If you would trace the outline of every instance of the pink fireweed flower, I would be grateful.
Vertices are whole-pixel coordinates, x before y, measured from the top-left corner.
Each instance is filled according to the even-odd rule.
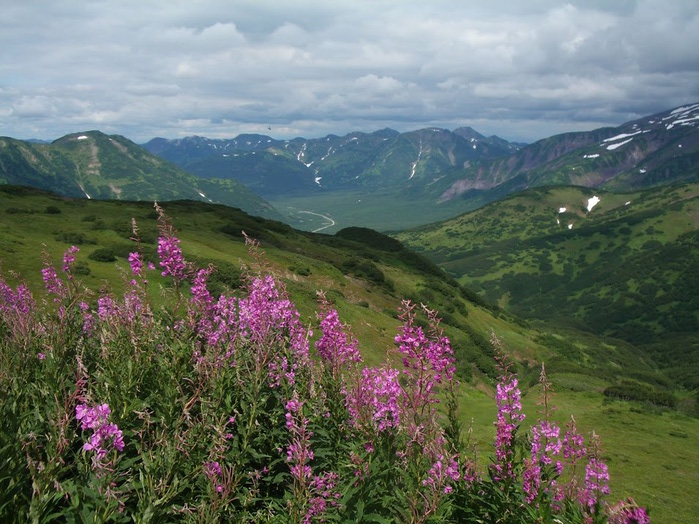
[[[308,503],[308,508],[303,518],[302,523],[307,524],[324,521],[323,516],[326,512],[329,506],[336,507],[340,505],[341,493],[335,490],[339,477],[335,472],[326,472],[321,475],[315,475],[309,484],[310,497]]]
[[[179,239],[174,236],[159,236],[158,241],[157,252],[160,260],[159,264],[163,269],[162,276],[171,276],[177,281],[183,281],[187,276],[187,265],[184,259],[182,251],[179,245]]]
[[[128,260],[133,274],[139,276],[142,274],[143,268],[143,261],[140,252],[133,252],[128,254]]]
[[[76,418],[80,423],[80,427],[84,431],[89,429],[93,431],[88,442],[83,445],[83,450],[95,452],[95,460],[92,467],[96,469],[101,469],[101,460],[107,456],[110,446],[118,451],[123,451],[125,445],[123,439],[122,431],[116,425],[107,421],[111,411],[107,403],[93,407],[86,404],[80,404],[76,406]]]
[[[608,510],[609,524],[650,524],[651,520],[645,508],[637,504],[632,498],[628,498],[628,499],[620,501]]]
[[[223,478],[223,469],[218,461],[210,461],[204,464],[203,469],[206,476],[212,484],[217,492],[218,494],[223,492],[222,476]]]
[[[439,455],[436,461],[429,470],[428,477],[422,481],[423,486],[428,486],[435,491],[440,491],[447,494],[453,491],[452,483],[459,481],[461,478],[460,468],[455,456],[445,460],[444,455]]]
[[[404,323],[399,334],[395,338],[395,342],[398,346],[398,351],[404,355],[403,361],[406,374],[420,376],[427,373],[430,384],[425,387],[430,392],[433,384],[440,384],[444,380],[451,380],[455,369],[455,361],[449,339],[444,337],[438,325],[439,321],[434,312],[425,308],[433,331],[429,337],[425,334],[422,327],[415,325],[415,306],[408,301],[404,301],[402,306],[403,312],[400,317]]]
[[[192,281],[191,290],[192,296],[191,301],[193,304],[197,304],[208,310],[213,304],[214,300],[211,294],[207,288],[207,282],[209,278],[214,271],[214,266],[210,266],[203,269],[199,269],[196,273]]]
[[[278,285],[271,274],[249,280],[247,288],[248,295],[238,301],[237,337],[247,341],[255,348],[255,356],[260,364],[268,367],[269,382],[272,387],[278,387],[284,380],[293,386],[298,370],[310,368],[309,346],[308,337],[312,334],[302,326],[299,313],[286,295],[282,286]]]
[[[398,351],[403,355],[403,374],[407,379],[403,385],[402,416],[409,435],[415,445],[422,447],[426,442],[433,441],[441,431],[436,422],[437,412],[432,404],[440,403],[439,386],[452,381],[455,368],[455,361],[449,340],[442,333],[436,313],[423,307],[428,317],[430,325],[429,333],[425,333],[421,326],[416,325],[415,306],[408,301],[403,301],[401,318],[403,324],[394,340],[398,347]]]
[[[578,499],[580,504],[592,511],[601,503],[602,496],[610,493],[609,484],[609,475],[607,465],[600,459],[600,437],[593,432],[591,439],[591,447],[589,451],[589,459],[585,471],[584,485],[580,490],[578,494]]]
[[[66,250],[63,256],[63,264],[62,269],[64,273],[70,274],[71,268],[75,260],[75,253],[79,252],[79,248],[75,246],[71,246],[68,250]]]
[[[593,456],[590,458],[585,471],[585,485],[580,495],[580,501],[582,505],[592,508],[601,501],[601,495],[607,495],[610,493],[609,484],[609,475],[607,466],[604,462]]]
[[[321,302],[321,307],[325,310],[318,313],[318,317],[320,320],[321,337],[316,341],[316,348],[323,361],[328,364],[334,375],[338,374],[341,367],[347,363],[353,362],[358,363],[363,361],[358,349],[358,341],[346,332],[346,327],[340,322],[337,310],[329,308],[328,302]]]
[[[584,437],[577,432],[575,420],[571,415],[571,419],[567,426],[566,432],[563,439],[563,457],[574,463],[581,459],[587,455],[587,450],[584,444]]]
[[[562,443],[559,437],[560,433],[560,429],[556,424],[544,421],[540,421],[532,427],[532,433],[531,452],[533,458],[537,458],[540,463],[547,465],[553,464],[553,457],[560,455],[562,448]],[[557,461],[556,466],[557,473],[560,475],[562,466]]]
[[[65,292],[64,283],[58,276],[56,269],[53,266],[47,265],[42,269],[42,276],[46,291],[50,294],[55,295],[59,299],[64,297]]]
[[[30,333],[38,328],[31,313],[34,311],[36,304],[29,288],[24,283],[20,283],[14,290],[0,275],[0,320],[6,324],[9,328],[9,333],[16,337],[27,337]]]
[[[563,445],[559,437],[561,429],[556,425],[546,421],[540,421],[531,428],[531,455],[524,460],[524,469],[522,474],[523,488],[526,495],[525,500],[530,503],[537,497],[542,483],[542,467],[553,465],[557,476],[561,475],[563,468],[562,462],[558,460],[554,463],[553,459],[560,455]],[[555,479],[550,479],[547,488],[555,488]]]
[[[371,432],[376,431],[383,432],[399,426],[401,418],[401,411],[400,400],[403,394],[399,379],[399,370],[388,367],[380,368],[363,368],[361,376],[356,384],[347,389],[345,401],[352,424],[358,427],[363,427]]]
[[[512,374],[501,378],[496,388],[497,418],[496,422],[495,463],[491,466],[495,480],[506,480],[515,478],[513,461],[514,457],[514,439],[516,430],[525,418],[521,403],[521,393],[518,387],[518,381]]]
[[[305,486],[307,481],[311,479],[312,475],[312,470],[310,464],[314,457],[314,453],[310,446],[310,440],[313,434],[308,428],[310,420],[305,417],[303,411],[304,402],[299,400],[294,392],[294,397],[286,403],[285,425],[290,435],[290,442],[287,448],[287,456],[286,460],[290,465],[291,474],[300,486]]]
[[[83,301],[79,302],[79,307],[83,315],[83,323],[82,330],[85,335],[89,336],[93,333],[95,321],[94,316],[90,313],[90,309],[89,304]]]

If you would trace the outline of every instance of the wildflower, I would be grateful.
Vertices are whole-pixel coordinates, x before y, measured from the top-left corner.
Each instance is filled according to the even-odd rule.
[[[514,453],[514,436],[519,425],[525,418],[521,403],[521,393],[518,387],[518,381],[514,376],[510,375],[502,377],[496,388],[497,418],[496,423],[495,462],[492,466],[495,480],[501,480],[514,479],[514,467],[513,463]]]
[[[356,426],[374,429],[382,432],[398,426],[401,419],[401,411],[399,400],[402,394],[402,390],[399,381],[399,370],[388,367],[380,368],[364,368],[357,384],[346,392],[346,404],[352,423]]]
[[[46,264],[42,271],[42,276],[47,293],[57,296],[57,300],[64,296],[64,286],[63,281],[59,278],[55,268],[53,266]]]
[[[310,446],[310,439],[314,434],[308,430],[309,419],[305,418],[303,412],[304,401],[299,401],[294,393],[294,397],[286,403],[285,425],[291,436],[291,441],[287,448],[287,460],[291,465],[290,469],[292,475],[301,486],[305,486],[307,480],[311,479],[312,471],[309,463],[314,459],[314,454]]]
[[[96,469],[101,469],[100,461],[108,454],[110,445],[118,451],[123,451],[125,445],[123,439],[122,431],[116,425],[107,421],[111,412],[109,407],[106,403],[95,407],[91,407],[86,404],[80,404],[76,406],[76,418],[80,423],[81,429],[84,431],[90,429],[93,433],[88,441],[83,446],[84,451],[95,451],[95,460],[92,467]]]
[[[399,334],[394,338],[400,352],[404,355],[403,362],[406,374],[417,377],[425,383],[419,385],[429,397],[435,383],[439,384],[452,378],[455,370],[453,352],[450,345],[449,339],[443,336],[439,327],[435,312],[425,309],[430,321],[433,332],[429,338],[420,326],[415,325],[414,305],[404,300],[401,318],[404,323]]]
[[[221,483],[221,479],[223,475],[223,471],[219,462],[217,461],[211,461],[204,464],[204,472],[207,477],[211,482],[218,493],[223,493],[223,486]]]
[[[454,490],[449,482],[456,482],[461,479],[461,475],[458,462],[456,461],[456,457],[452,457],[446,462],[443,455],[439,455],[436,461],[429,470],[428,477],[422,481],[423,486],[429,486],[433,491],[441,490],[445,495]]]
[[[63,266],[62,268],[63,272],[69,274],[72,266],[75,260],[75,253],[79,252],[79,248],[75,246],[71,246],[68,250],[66,250],[63,256]]]
[[[337,310],[329,308],[329,304],[324,300],[324,296],[321,295],[321,307],[324,311],[319,312],[318,316],[320,320],[320,327],[322,334],[316,343],[316,347],[320,356],[329,366],[332,371],[333,375],[337,375],[341,366],[350,362],[361,362],[362,358],[358,348],[358,341],[349,335],[340,321]]]
[[[128,254],[128,260],[132,271],[134,275],[141,276],[143,269],[143,261],[139,252],[133,252]]]
[[[335,489],[339,476],[333,472],[327,472],[321,475],[315,475],[309,484],[310,492],[311,495],[308,502],[308,508],[302,522],[305,524],[310,524],[315,518],[322,521],[322,515],[326,513],[328,505],[335,507],[340,505],[339,500],[341,496]]]
[[[79,307],[83,314],[83,323],[82,330],[85,335],[89,336],[92,334],[94,327],[94,317],[89,311],[89,304],[83,301],[79,302]]]
[[[620,501],[608,510],[609,524],[650,524],[651,520],[645,508],[638,505],[636,503],[632,498],[628,498],[628,499]]]
[[[601,499],[601,495],[608,495],[610,492],[608,484],[609,480],[609,476],[608,469],[605,463],[596,457],[592,456],[588,463],[585,472],[585,487],[580,497],[580,502],[584,505],[590,508],[594,507]]]
[[[160,265],[163,269],[162,276],[171,276],[177,281],[181,281],[185,279],[187,275],[187,265],[184,259],[179,243],[179,239],[174,236],[159,236],[158,241],[157,251],[160,261]]]
[[[526,502],[531,503],[539,493],[542,481],[542,467],[554,465],[556,475],[560,476],[564,468],[560,461],[553,462],[553,458],[561,454],[562,443],[559,437],[560,428],[556,425],[546,421],[540,421],[531,428],[532,433],[530,450],[531,455],[523,461],[524,469],[522,474],[523,486]],[[549,479],[549,487],[555,488],[556,479]]]

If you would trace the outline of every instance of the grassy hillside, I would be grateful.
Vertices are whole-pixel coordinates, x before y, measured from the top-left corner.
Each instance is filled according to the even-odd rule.
[[[651,509],[655,522],[691,522],[699,492],[688,492],[697,488],[699,420],[686,416],[685,397],[657,369],[657,364],[626,342],[543,325],[527,324],[486,303],[448,277],[433,264],[384,235],[361,228],[346,229],[333,236],[297,231],[281,223],[254,218],[236,209],[187,201],[163,204],[166,212],[173,220],[186,258],[202,266],[212,262],[218,269],[211,281],[214,292],[238,286],[242,263],[255,263],[243,242],[242,231],[260,241],[269,269],[285,283],[306,322],[311,323],[316,309],[316,291],[322,289],[339,310],[342,321],[351,325],[367,363],[380,363],[390,353],[398,324],[396,312],[401,299],[407,297],[439,310],[458,359],[458,374],[463,385],[461,416],[467,427],[473,420],[474,441],[492,442],[495,407],[492,394],[494,370],[493,351],[488,341],[491,331],[496,333],[517,363],[526,403],[536,412],[538,373],[543,360],[557,392],[554,399],[563,423],[572,412],[583,432],[594,430],[603,437],[605,458],[609,463],[614,493],[618,498],[630,493]],[[33,190],[4,186],[0,192],[0,257],[3,274],[18,271],[38,294],[41,287],[42,250],[58,263],[62,252],[72,244],[80,247],[76,263],[83,284],[97,292],[107,281],[113,286],[128,267],[126,258],[133,249],[131,220],[135,218],[146,257],[155,260],[156,216],[151,203],[96,201],[59,197]],[[647,393],[645,398],[631,402],[619,398],[630,392]],[[149,285],[158,290],[165,282],[154,275]]]
[[[141,200],[147,201],[184,199],[197,200],[239,207],[252,214],[277,219],[282,217],[268,203],[237,181],[216,179],[203,180],[154,155],[122,136],[105,134],[97,131],[67,135],[49,144],[36,144],[0,136],[0,183],[29,186],[47,190],[66,196],[92,199]]]

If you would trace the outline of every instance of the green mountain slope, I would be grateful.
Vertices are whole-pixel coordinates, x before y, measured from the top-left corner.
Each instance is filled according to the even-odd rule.
[[[201,266],[212,263],[218,268],[211,281],[213,293],[238,286],[242,264],[258,264],[245,246],[242,231],[260,241],[265,265],[286,285],[305,322],[311,323],[316,309],[316,291],[323,289],[360,342],[360,350],[371,365],[394,357],[391,350],[398,323],[395,312],[403,297],[423,302],[439,311],[458,360],[458,374],[463,384],[463,418],[466,426],[473,424],[473,444],[492,442],[495,407],[492,395],[493,351],[487,339],[495,332],[517,364],[528,412],[536,413],[538,374],[543,361],[556,390],[553,402],[559,406],[562,425],[570,413],[575,415],[579,428],[593,429],[603,437],[615,495],[634,494],[659,515],[671,515],[663,522],[691,522],[691,500],[698,495],[681,480],[695,474],[699,465],[699,421],[682,414],[691,410],[693,400],[658,371],[656,363],[630,344],[574,330],[531,325],[487,304],[443,273],[439,268],[390,237],[362,228],[348,228],[333,236],[294,230],[283,223],[257,218],[233,208],[190,201],[164,203],[164,208],[176,227],[185,257]],[[128,274],[127,254],[134,249],[132,219],[136,221],[146,259],[156,260],[156,215],[150,202],[79,200],[14,186],[0,186],[0,269],[9,280],[17,270],[37,293],[41,288],[42,249],[60,267],[60,255],[71,245],[79,246],[75,268],[83,285],[95,291],[95,301],[106,281],[116,287]],[[158,289],[166,284],[154,270],[149,276],[149,288]],[[632,393],[646,396],[633,402],[612,399]],[[662,476],[670,468],[675,473],[672,480]],[[676,403],[674,410],[666,407],[670,400]],[[600,209],[609,204],[603,198]]]
[[[616,194],[580,188],[539,188],[526,191],[457,218],[416,230],[399,233],[396,238],[428,257],[463,284],[515,314],[618,338],[640,345],[651,343],[670,345],[675,338],[686,346],[684,353],[697,352],[696,341],[688,348],[684,342],[693,339],[699,330],[699,282],[696,271],[699,255],[697,227],[699,223],[699,184],[690,184],[623,194]],[[699,385],[695,380],[689,387]]]
[[[0,183],[23,185],[52,191],[67,196],[103,199],[142,200],[150,201],[157,200],[189,199],[220,203],[243,208],[251,213],[272,218],[282,218],[273,207],[241,184],[232,180],[203,180],[150,153],[123,137],[115,135],[109,136],[97,131],[66,135],[50,144],[36,144],[8,138],[0,138]]]

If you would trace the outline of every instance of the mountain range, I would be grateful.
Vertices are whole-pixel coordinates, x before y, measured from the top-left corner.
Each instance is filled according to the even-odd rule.
[[[223,180],[201,179],[154,155],[122,136],[105,134],[98,131],[69,134],[50,143],[23,141],[7,137],[0,137],[0,183],[27,186],[48,190],[63,196],[94,199],[137,200],[163,200],[186,199],[223,204],[243,209],[253,214],[278,219],[282,218],[272,206],[236,180]]]
[[[205,179],[218,178],[238,180],[274,204],[293,225],[303,227],[289,211],[296,209],[310,210],[334,220],[336,230],[349,225],[366,226],[381,230],[401,229],[445,219],[530,187],[557,185],[575,185],[624,192],[666,184],[699,180],[699,104],[689,104],[614,127],[556,135],[531,144],[511,143],[496,136],[486,137],[470,128],[446,129],[430,128],[404,133],[386,129],[371,134],[356,132],[340,137],[335,135],[314,139],[277,140],[264,135],[242,135],[228,140],[191,137],[176,140],[154,139],[143,145],[146,149]],[[405,213],[401,207],[407,202],[413,213]],[[397,221],[389,215],[403,215]]]
[[[193,199],[238,207],[252,214],[283,221],[299,228],[332,232],[348,226],[362,226],[384,231],[404,229],[447,219],[527,188],[554,185],[574,185],[623,192],[661,185],[699,180],[699,102],[675,108],[614,127],[556,135],[528,145],[509,142],[497,136],[485,136],[468,127],[452,130],[429,128],[402,133],[389,129],[368,133],[359,132],[308,139],[278,140],[265,135],[246,134],[230,139],[211,139],[195,136],[172,140],[157,137],[140,146],[121,136],[92,131],[69,134],[48,144],[0,137],[0,182],[38,187],[67,196],[106,199],[147,200]]]
[[[463,168],[480,161],[509,155],[519,150],[522,144],[513,144],[496,136],[486,137],[470,128],[460,128],[453,131],[437,128],[430,128],[404,133],[386,129],[371,133],[354,132],[343,136],[331,135],[315,139],[297,138],[290,140],[277,140],[264,135],[241,135],[232,139],[211,139],[195,136],[176,140],[154,139],[143,145],[146,149],[203,178],[235,178],[263,196],[274,197],[278,195],[352,189],[373,189],[399,186],[406,183],[422,185],[456,167]]]

